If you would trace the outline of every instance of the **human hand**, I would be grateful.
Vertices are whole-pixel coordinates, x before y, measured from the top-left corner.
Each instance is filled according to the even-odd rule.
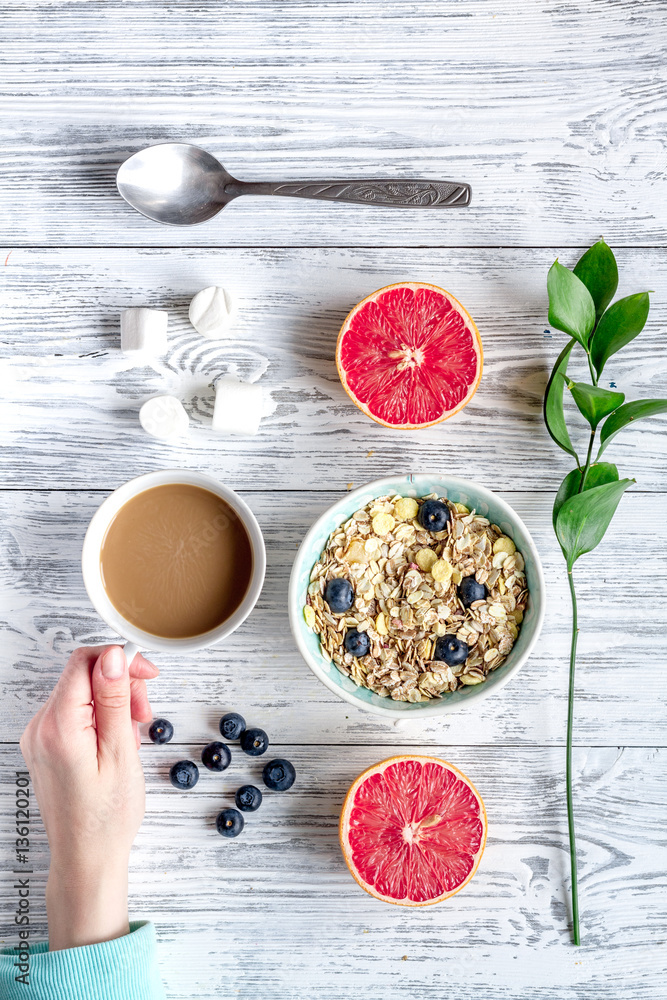
[[[20,742],[49,841],[51,860],[46,896],[50,951],[108,940],[128,933],[127,888],[129,851],[145,813],[145,783],[138,752],[140,741],[137,724],[152,719],[145,681],[158,675],[158,669],[138,653],[129,668],[121,646],[82,647],[73,652],[49,699],[28,724]]]

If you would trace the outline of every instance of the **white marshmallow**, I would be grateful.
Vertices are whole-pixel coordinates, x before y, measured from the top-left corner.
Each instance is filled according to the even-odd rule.
[[[233,306],[229,293],[221,287],[212,286],[204,289],[197,293],[192,300],[189,309],[189,319],[199,334],[210,339],[221,339],[229,336]]]
[[[228,374],[217,381],[213,419],[213,430],[220,435],[238,435],[251,436],[257,434],[262,414],[262,390],[260,385],[241,381],[233,375]]]
[[[176,397],[169,395],[161,395],[150,399],[142,405],[139,414],[140,424],[148,434],[159,439],[168,440],[187,434],[189,427],[189,418],[180,401]]]
[[[127,354],[140,353],[146,355],[157,356],[164,355],[167,350],[167,336],[168,312],[146,308],[130,308],[121,312],[121,350]]]

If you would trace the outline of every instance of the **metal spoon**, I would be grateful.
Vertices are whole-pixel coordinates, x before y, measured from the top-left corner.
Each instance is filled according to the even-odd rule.
[[[234,199],[244,194],[274,195],[374,205],[422,208],[439,208],[469,206],[471,199],[471,189],[468,184],[445,181],[388,179],[378,180],[292,182],[288,183],[242,182],[232,177],[215,157],[201,148],[185,143],[165,143],[149,147],[130,156],[120,167],[117,174],[117,188],[129,205],[148,218],[164,224],[181,226],[201,224],[212,218]]]

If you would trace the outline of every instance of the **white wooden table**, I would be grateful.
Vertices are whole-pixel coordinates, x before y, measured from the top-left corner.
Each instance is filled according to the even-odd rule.
[[[2,596],[2,845],[9,865],[11,785],[22,727],[45,698],[73,646],[111,638],[86,599],[77,562],[87,521],[107,493],[134,474],[171,465],[203,469],[242,492],[267,535],[268,571],[265,590],[252,618],[223,646],[186,658],[155,655],[162,672],[152,691],[154,710],[173,720],[177,736],[169,747],[142,746],[149,793],[147,815],[131,860],[131,914],[156,920],[168,996],[335,1000],[363,994],[377,998],[657,1000],[665,996],[666,898],[665,688],[667,427],[655,419],[617,439],[612,454],[622,473],[638,478],[603,544],[578,570],[582,628],[577,686],[575,766],[583,945],[570,945],[564,755],[569,615],[564,568],[549,523],[554,490],[569,466],[544,432],[540,411],[542,391],[561,339],[546,324],[546,271],[557,254],[568,266],[601,234],[617,251],[622,293],[655,289],[647,331],[608,370],[629,397],[667,394],[666,39],[663,2],[598,0],[558,5],[506,0],[215,2],[24,0],[4,8],[0,196],[7,246],[3,251],[0,584]],[[314,679],[298,655],[286,621],[286,586],[293,554],[309,523],[347,488],[395,471],[448,470],[500,491],[526,521],[542,553],[550,593],[545,629],[535,653],[518,678],[482,706],[433,722],[394,729],[336,699]],[[415,912],[377,903],[355,886],[338,853],[336,820],[346,787],[362,768],[401,749],[439,753],[469,773],[487,802],[490,841],[472,885],[449,903]],[[463,414],[443,425],[420,433],[390,432],[367,420],[347,401],[332,361],[336,332],[348,308],[376,287],[403,279],[424,279],[447,287],[469,307],[483,336],[487,364],[481,388]],[[114,169],[130,151],[169,138],[193,141],[216,153],[242,179],[413,176],[451,177],[472,182],[475,206],[456,212],[404,212],[271,199],[242,199],[209,225],[187,230],[158,227],[129,210],[114,192]],[[269,731],[275,748],[296,762],[300,782],[288,796],[270,798],[235,842],[221,842],[211,822],[238,784],[257,775],[257,765],[236,753],[232,773],[206,777],[188,797],[171,790],[166,771],[175,757],[196,756],[230,708]],[[234,442],[211,438],[212,380],[232,362],[246,374],[268,365],[263,381],[272,403],[257,439]],[[134,369],[118,351],[118,311],[133,304],[170,310],[170,351],[163,363]],[[187,323],[187,304],[194,291],[214,282],[231,288],[240,302],[237,337],[230,345],[202,342]],[[182,396],[194,422],[191,444],[170,447],[145,437],[136,420],[140,402],[161,390]],[[42,891],[49,857],[39,820],[33,824],[37,927],[45,928]],[[15,944],[13,875],[2,882],[2,940]]]

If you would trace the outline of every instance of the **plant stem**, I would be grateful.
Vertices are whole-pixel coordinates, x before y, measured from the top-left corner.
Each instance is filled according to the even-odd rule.
[[[595,439],[596,431],[592,430],[591,432],[586,461],[580,485],[577,492],[580,493],[584,491],[587,477],[590,468],[594,443]]]
[[[566,788],[571,869],[573,934],[574,944],[578,946],[580,941],[577,871],[576,844],[572,795],[572,743],[575,679],[576,653],[578,634],[578,620],[576,595],[571,567],[568,567],[568,578],[572,607],[572,632],[570,658],[566,752]],[[583,492],[590,467],[596,432],[594,428],[591,432],[586,461],[578,492]]]
[[[593,385],[596,386],[598,385],[598,380],[596,375],[592,364],[591,355],[589,350],[586,350],[589,369]]]
[[[567,568],[572,607],[572,634],[571,643],[568,706],[566,764],[566,788],[571,867],[573,934],[574,943],[578,946],[580,941],[577,872],[576,845],[572,796],[572,741],[575,680],[576,653],[578,634],[578,626],[577,603],[571,566]],[[594,428],[591,432],[586,461],[578,492],[583,493],[590,467],[596,432]]]
[[[572,796],[572,742],[576,653],[578,635],[577,610],[577,602],[572,573],[572,569],[568,567],[568,577],[572,606],[572,629],[569,682],[567,734],[566,767],[566,787],[570,852],[571,868],[571,882],[573,933],[574,944],[578,946],[580,942],[578,894],[576,846]]]

